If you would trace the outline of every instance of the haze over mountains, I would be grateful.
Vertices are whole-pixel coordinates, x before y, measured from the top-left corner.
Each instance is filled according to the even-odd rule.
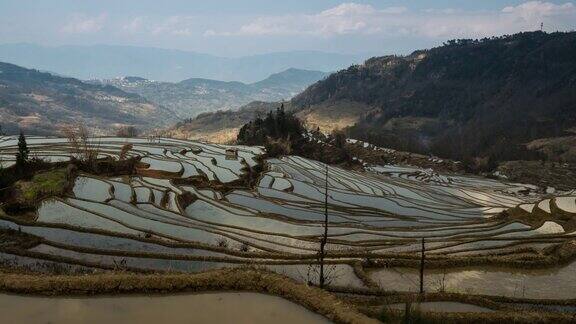
[[[221,110],[229,110],[238,108],[253,101],[273,101],[288,100],[302,91],[309,85],[326,77],[329,73],[290,68],[284,71],[273,74],[265,79],[257,82],[248,84],[236,81],[228,82],[208,79],[192,78],[177,83],[153,81],[138,77],[128,77],[100,80],[91,80],[90,82],[98,84],[109,84],[131,93],[135,93],[157,104],[165,106],[178,114],[181,118],[189,118],[194,117],[200,113]]]
[[[200,113],[219,110],[238,109],[240,106],[256,100],[276,101],[291,98],[313,83],[324,78],[328,74],[323,72],[293,69],[274,74],[263,80],[250,84],[193,78],[176,83],[151,81],[140,77],[127,77],[104,80],[92,80],[87,82],[72,78],[64,77],[7,63],[0,63],[0,124],[8,133],[16,133],[21,129],[30,134],[54,135],[66,124],[81,122],[101,134],[113,134],[114,130],[124,125],[132,125],[142,131],[172,126],[181,120],[193,117]]]
[[[0,61],[8,62],[25,67],[48,71],[80,79],[108,79],[124,76],[137,76],[152,80],[176,82],[191,78],[202,78],[226,81],[236,81],[251,83],[262,80],[271,75],[291,68],[329,72],[338,70],[363,60],[365,56],[340,54],[315,51],[302,51],[280,52],[231,58],[178,50],[143,47],[103,45],[87,46],[62,46],[54,47],[23,43],[15,44],[0,44]]]
[[[0,75],[0,114],[5,128],[15,130],[22,128],[38,133],[49,133],[58,128],[58,124],[72,120],[85,120],[96,128],[109,130],[114,125],[131,124],[143,129],[166,126],[178,137],[226,141],[234,140],[239,128],[247,122],[280,106],[279,101],[290,97],[308,85],[313,84],[285,104],[286,109],[291,110],[311,128],[319,128],[326,133],[341,128],[351,137],[406,151],[435,154],[460,160],[478,157],[495,160],[550,158],[564,160],[576,160],[574,145],[576,141],[576,32],[560,33],[527,32],[514,35],[473,40],[450,41],[437,48],[416,51],[407,56],[390,56],[376,57],[327,76],[323,72],[289,69],[255,83],[229,82],[192,78],[176,83],[150,81],[139,76],[101,81],[96,85],[3,63]],[[234,108],[246,103],[239,111],[203,113],[193,120],[188,118],[203,111]]]

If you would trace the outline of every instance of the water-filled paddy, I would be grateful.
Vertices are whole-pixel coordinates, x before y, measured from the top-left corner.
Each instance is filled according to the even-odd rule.
[[[110,265],[118,260],[116,254],[124,251],[131,267],[162,270],[195,271],[204,267],[185,257],[218,257],[216,264],[226,266],[239,258],[244,263],[255,262],[297,279],[317,252],[323,228],[326,166],[322,163],[295,156],[262,160],[263,148],[236,146],[238,157],[225,157],[227,146],[164,138],[151,141],[135,138],[104,137],[94,140],[108,158],[117,159],[123,144],[130,143],[132,148],[127,155],[142,158],[135,174],[107,178],[95,175],[80,174],[68,196],[42,202],[37,212],[37,219],[44,227],[20,226],[20,230],[42,237],[46,244],[32,249],[40,255],[52,256],[62,253],[73,259]],[[498,253],[520,247],[541,250],[574,238],[574,234],[554,213],[557,209],[566,214],[576,213],[576,198],[565,193],[562,197],[539,196],[532,186],[471,176],[439,174],[412,166],[366,166],[366,172],[356,172],[332,166],[328,167],[328,254],[342,274],[332,284],[340,286],[362,287],[363,283],[353,271],[351,265],[365,260],[369,252],[373,259],[384,253],[419,253],[421,238],[426,238],[428,253],[443,256],[464,256],[472,258],[489,253]],[[551,298],[576,297],[562,292],[573,264],[546,272],[521,270],[514,274],[504,271],[475,269],[451,272],[448,287],[500,295],[518,295],[521,288],[524,296]],[[34,137],[29,143],[32,153],[47,160],[60,160],[76,154],[66,139]],[[374,271],[370,276],[387,290],[412,291],[413,269],[384,269]],[[528,224],[521,220],[494,217],[509,209],[520,215],[537,214],[542,221]],[[4,137],[0,143],[0,156],[11,156],[16,149],[17,140]],[[188,179],[203,177],[203,183],[211,182],[213,186],[194,187]],[[439,275],[431,270],[428,285],[431,290]],[[255,187],[249,187],[241,180],[251,176]],[[214,191],[215,185],[230,185],[229,190]],[[0,226],[18,228],[13,222],[3,221]],[[145,258],[135,255],[140,250],[153,254]],[[262,163],[263,173],[248,169]],[[486,282],[501,282],[495,286]],[[292,265],[278,264],[290,261]]]
[[[165,322],[173,324],[182,323],[279,323],[330,323],[327,319],[287,300],[275,296],[253,293],[207,293],[203,294],[164,296],[135,296],[113,297],[70,298],[58,297],[28,297],[0,294],[0,317],[4,323],[57,323],[62,324],[71,323],[144,323],[156,324]]]
[[[444,290],[450,292],[455,292],[527,298],[556,299],[572,299],[576,297],[576,261],[566,266],[549,269],[509,269],[485,266],[476,268],[438,270],[437,269],[425,271],[425,290],[432,292]],[[387,290],[417,292],[419,288],[419,273],[417,269],[401,268],[387,269],[375,270],[370,273],[370,277],[382,287]]]

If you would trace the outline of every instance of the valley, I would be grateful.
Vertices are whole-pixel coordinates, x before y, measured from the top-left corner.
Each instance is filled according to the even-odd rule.
[[[240,107],[255,101],[277,101],[288,100],[302,91],[308,86],[326,77],[328,73],[290,68],[281,72],[273,74],[267,78],[260,81],[248,84],[235,81],[228,82],[206,79],[193,78],[174,83],[153,81],[137,77],[125,77],[121,78],[89,81],[96,84],[111,85],[130,93],[135,93],[155,103],[166,107],[177,113],[183,119],[189,119],[206,112],[236,110]]]

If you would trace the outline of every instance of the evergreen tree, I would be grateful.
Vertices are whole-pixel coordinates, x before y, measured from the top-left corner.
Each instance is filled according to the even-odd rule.
[[[24,135],[22,131],[21,131],[19,136],[18,143],[18,151],[16,154],[16,164],[19,166],[23,166],[28,162],[29,158],[29,149],[27,146],[26,140]]]
[[[290,139],[294,144],[302,139],[302,134],[305,130],[300,120],[295,117],[293,113],[287,113],[282,105],[274,111],[269,111],[264,119],[258,118],[255,120],[246,124],[241,128],[237,137],[238,143],[248,145],[265,145],[270,139],[275,140],[284,139],[282,140]]]

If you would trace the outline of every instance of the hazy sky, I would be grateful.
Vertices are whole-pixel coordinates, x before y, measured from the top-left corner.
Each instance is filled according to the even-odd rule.
[[[576,29],[576,4],[569,1],[539,1],[491,0],[473,1],[467,0],[415,1],[369,1],[347,2],[327,0],[287,0],[283,1],[245,0],[90,0],[0,0],[0,43],[28,42],[49,45],[78,44],[84,45],[103,44],[149,46],[189,50],[227,56],[236,56],[279,51],[302,50],[317,50],[344,53],[405,53],[415,49],[433,46],[447,39],[469,37],[475,38],[538,29],[541,21],[547,31]]]

